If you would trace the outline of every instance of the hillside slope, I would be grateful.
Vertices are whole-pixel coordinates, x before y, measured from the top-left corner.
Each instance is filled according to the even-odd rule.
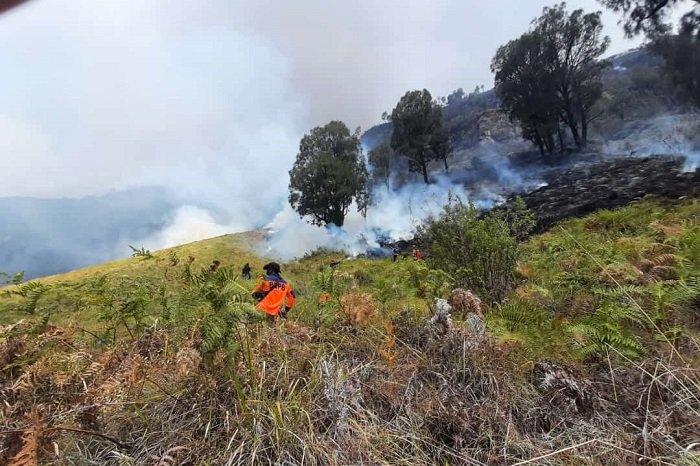
[[[251,248],[261,233],[229,235],[160,252],[31,282],[0,298],[0,314],[15,321],[0,328],[0,430],[0,463],[19,464],[22,458],[38,458],[39,464],[231,464],[511,464],[521,461],[552,464],[695,464],[700,405],[698,399],[700,351],[700,204],[692,200],[665,202],[647,200],[615,211],[602,211],[566,222],[521,244],[517,283],[502,303],[490,305],[465,292],[451,296],[452,307],[433,298],[450,296],[454,279],[427,263],[410,259],[344,260],[333,270],[327,264],[341,254],[323,250],[282,267],[300,295],[288,319],[272,328],[263,322],[248,293],[253,283],[239,280],[239,265],[248,260],[257,268],[262,261]],[[216,271],[208,270],[213,259],[223,262]]]

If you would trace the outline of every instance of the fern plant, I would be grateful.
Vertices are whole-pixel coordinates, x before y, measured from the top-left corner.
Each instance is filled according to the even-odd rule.
[[[41,297],[52,288],[50,286],[38,281],[34,281],[19,285],[15,288],[6,292],[6,295],[11,296],[17,296],[22,298],[21,303],[17,306],[17,310],[24,314],[35,315],[38,311],[38,304]]]
[[[246,332],[242,325],[261,321],[264,316],[253,305],[247,289],[238,282],[238,275],[232,266],[214,269],[206,268],[198,272],[192,272],[190,268],[191,260],[184,275],[188,280],[188,285],[183,291],[180,303],[181,307],[179,311],[198,324],[201,340],[198,350],[206,366],[213,367],[218,352],[223,352],[223,361],[229,374],[234,375],[239,355],[246,342]]]
[[[611,301],[603,302],[592,314],[585,316],[573,324],[569,325],[568,330],[579,343],[578,351],[583,358],[588,358],[609,354],[609,347],[626,356],[634,358],[639,357],[644,352],[644,348],[630,329],[630,325],[642,326],[644,321],[637,308],[621,303],[615,303]]]

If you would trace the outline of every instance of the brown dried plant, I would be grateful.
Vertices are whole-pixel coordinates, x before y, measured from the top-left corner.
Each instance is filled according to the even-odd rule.
[[[154,461],[152,466],[177,466],[176,457],[178,453],[189,448],[183,446],[176,446],[168,449],[161,456],[151,455],[151,457]]]
[[[394,334],[393,324],[389,320],[385,326],[386,333],[384,347],[380,351],[382,358],[386,361],[388,368],[392,368],[398,356],[398,354],[395,348],[396,338]]]
[[[340,298],[342,310],[351,324],[361,326],[366,325],[374,319],[378,313],[378,308],[371,294],[367,293],[358,293],[354,292],[345,294]]]
[[[678,257],[668,251],[674,250],[671,246],[660,243],[654,243],[646,248],[643,253],[644,258],[638,261],[635,266],[641,273],[640,282],[647,283],[657,281],[673,279],[677,277],[675,266],[678,264]]]
[[[475,313],[483,318],[483,306],[481,300],[473,291],[461,288],[457,288],[452,291],[448,299],[448,302],[452,308],[453,312],[460,315],[465,316],[470,312]]]
[[[20,450],[10,461],[9,466],[38,466],[40,444],[46,428],[46,423],[39,413],[34,408],[27,416],[30,423],[29,427],[25,429],[22,435],[22,446]]]

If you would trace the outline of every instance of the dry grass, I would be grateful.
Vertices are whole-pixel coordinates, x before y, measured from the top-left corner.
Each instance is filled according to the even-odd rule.
[[[591,362],[574,359],[569,353],[576,341],[542,359],[516,339],[501,343],[492,329],[476,333],[461,319],[452,320],[449,312],[433,315],[410,287],[387,298],[396,309],[379,316],[373,285],[376,276],[387,277],[397,270],[390,261],[341,263],[339,273],[347,274],[349,288],[330,292],[315,288],[308,272],[326,259],[289,266],[303,309],[290,312],[290,319],[273,326],[254,322],[229,324],[240,336],[208,357],[202,353],[202,320],[177,318],[149,321],[144,329],[116,335],[116,342],[60,320],[45,327],[37,326],[38,315],[0,329],[0,464],[86,465],[295,464],[303,465],[391,464],[410,465],[437,464],[482,465],[542,464],[555,465],[697,464],[700,387],[696,348],[687,348],[685,364],[666,344],[653,346],[643,359],[632,360],[607,345],[605,357]],[[555,263],[550,257],[527,273],[532,277],[513,294],[559,315],[535,331],[535,344],[544,348],[548,338],[566,334],[558,325],[595,310],[597,296],[587,287],[603,268],[564,248],[564,240],[548,238],[542,246],[562,255],[556,271],[567,291],[556,295],[536,280]],[[613,264],[630,257],[624,273],[648,275],[657,267],[683,266],[679,251],[655,240],[631,241]],[[206,253],[184,248],[177,255],[193,255],[206,266],[215,258],[227,264],[223,251],[237,252],[221,236]],[[484,310],[477,297],[463,289],[451,299],[456,314]],[[162,275],[163,262],[135,259],[118,273]],[[615,224],[629,222],[627,217],[612,216],[596,227],[613,236]],[[582,286],[568,278],[584,267],[591,272]],[[310,323],[321,305],[326,321]],[[169,290],[188,299],[187,290]],[[330,294],[323,304],[316,299],[323,293]],[[303,306],[307,306],[311,317],[305,320]],[[97,269],[84,276],[102,273]]]

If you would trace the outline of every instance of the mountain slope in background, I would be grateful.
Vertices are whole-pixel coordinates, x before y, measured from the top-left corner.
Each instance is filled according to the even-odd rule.
[[[11,273],[25,270],[25,277],[30,278],[63,272],[128,255],[130,242],[146,237],[165,227],[169,214],[178,206],[164,188],[138,188],[101,196],[73,199],[0,198],[0,271]]]

